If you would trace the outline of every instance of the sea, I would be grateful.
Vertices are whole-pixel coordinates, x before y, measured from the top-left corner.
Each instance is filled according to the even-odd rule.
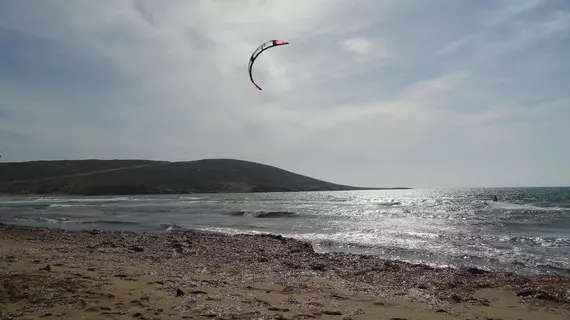
[[[90,230],[94,229],[118,231],[174,232],[192,229],[230,234],[277,234],[311,242],[316,252],[347,252],[378,256],[438,267],[474,267],[486,270],[498,270],[530,275],[540,274],[570,276],[570,188],[491,188],[384,190],[318,192],[205,194],[77,197],[71,196],[0,197],[0,222],[20,225],[64,228],[74,230]]]

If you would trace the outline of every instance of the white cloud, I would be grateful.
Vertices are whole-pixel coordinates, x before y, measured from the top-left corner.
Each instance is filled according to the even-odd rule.
[[[355,59],[360,62],[366,62],[372,59],[380,59],[388,57],[388,52],[385,44],[382,40],[378,39],[371,39],[363,37],[355,37],[353,38],[349,38],[341,41],[340,45],[343,50],[355,55]]]

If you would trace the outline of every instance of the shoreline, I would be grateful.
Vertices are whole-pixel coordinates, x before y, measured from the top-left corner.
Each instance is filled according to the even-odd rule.
[[[405,263],[414,266],[424,266],[436,269],[451,269],[466,270],[471,269],[475,272],[495,273],[494,272],[510,274],[511,273],[523,276],[557,276],[566,278],[570,278],[570,273],[561,271],[570,271],[570,269],[558,269],[543,271],[539,271],[530,267],[526,270],[517,269],[505,267],[490,266],[484,266],[464,263],[460,264],[456,264],[448,262],[439,262],[435,261],[396,259],[388,257],[383,257],[375,253],[365,252],[354,250],[331,250],[323,249],[320,243],[315,243],[310,240],[305,240],[289,236],[268,232],[263,233],[256,231],[229,232],[201,229],[188,228],[180,227],[174,224],[164,228],[165,224],[160,228],[129,229],[121,230],[117,230],[101,228],[67,228],[54,223],[53,226],[43,225],[30,225],[6,222],[0,222],[0,226],[2,223],[9,225],[27,228],[35,228],[60,229],[75,232],[84,232],[88,230],[94,230],[106,232],[150,233],[148,234],[180,233],[210,234],[224,236],[244,235],[257,236],[280,236],[293,239],[300,242],[306,242],[318,249],[314,252],[318,254],[336,253],[363,256],[379,257],[384,261],[391,261]]]
[[[0,318],[30,319],[42,316],[46,319],[77,318],[84,316],[90,319],[185,319],[280,319],[392,319],[568,319],[570,315],[570,278],[555,275],[527,276],[504,272],[489,272],[473,268],[467,269],[438,268],[349,253],[315,253],[309,243],[274,235],[227,235],[213,232],[183,231],[164,233],[90,230],[77,231],[55,228],[18,226],[0,223]]]
[[[327,189],[319,190],[296,190],[284,191],[280,190],[276,191],[233,191],[229,190],[225,191],[200,192],[182,193],[170,193],[166,192],[162,193],[118,193],[114,194],[106,193],[95,193],[91,194],[55,192],[49,193],[0,193],[0,197],[39,197],[60,196],[73,197],[77,196],[82,197],[92,197],[107,196],[111,197],[132,196],[152,196],[175,195],[194,195],[229,194],[250,194],[273,193],[292,193],[315,192],[333,192],[356,191],[380,191],[403,190],[414,190],[417,188],[411,187],[355,187],[353,188],[335,190],[325,190]]]

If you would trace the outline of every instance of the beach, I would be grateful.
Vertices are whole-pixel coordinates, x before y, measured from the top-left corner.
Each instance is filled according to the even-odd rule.
[[[0,319],[298,319],[566,319],[570,318],[570,278],[559,276],[525,276],[512,273],[488,272],[478,269],[433,268],[428,266],[385,260],[380,257],[342,253],[315,253],[309,243],[274,235],[227,235],[194,231],[176,232],[133,232],[89,230],[77,231],[53,228],[40,228],[0,224]]]

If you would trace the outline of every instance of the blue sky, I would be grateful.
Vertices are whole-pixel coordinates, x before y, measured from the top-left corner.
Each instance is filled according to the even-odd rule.
[[[78,0],[0,1],[0,153],[3,161],[98,158],[139,158],[169,160],[190,160],[222,157],[258,161],[325,180],[355,185],[435,187],[570,185],[570,89],[570,3],[565,0],[389,0],[241,0],[168,0]],[[264,52],[255,64],[254,76],[264,90],[258,92],[249,81],[246,68],[249,56],[257,46],[269,39],[285,39],[292,44]]]

